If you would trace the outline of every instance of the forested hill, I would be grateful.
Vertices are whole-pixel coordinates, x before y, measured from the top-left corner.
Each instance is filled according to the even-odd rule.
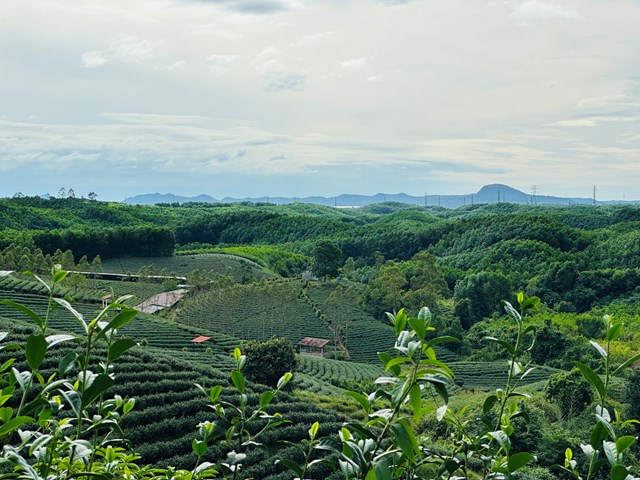
[[[353,269],[364,269],[358,274],[366,285],[387,272],[379,267],[395,262],[401,266],[422,251],[434,256],[446,280],[448,294],[462,295],[466,284],[480,281],[479,275],[490,272],[496,285],[501,284],[494,276],[504,277],[510,290],[529,288],[530,293],[543,294],[547,303],[585,311],[599,301],[635,295],[637,271],[640,266],[640,209],[632,206],[556,206],[501,204],[475,204],[453,210],[434,206],[422,207],[390,202],[343,210],[315,205],[231,204],[190,203],[143,206],[75,199],[16,198],[0,200],[0,249],[17,244],[41,250],[45,255],[70,249],[76,258],[100,255],[103,259],[127,256],[168,256],[177,251],[208,251],[223,250],[249,257],[281,275],[294,276],[311,266],[313,249],[321,239],[335,242],[341,250],[341,267],[349,258]],[[406,279],[401,291],[412,291],[410,273],[404,272]],[[491,310],[481,309],[471,316],[484,315]]]

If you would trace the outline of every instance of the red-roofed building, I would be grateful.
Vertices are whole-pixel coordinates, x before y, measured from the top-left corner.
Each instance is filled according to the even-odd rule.
[[[324,357],[325,353],[325,348],[330,342],[330,340],[323,339],[310,337],[305,337],[298,343],[300,355],[301,354]]]
[[[203,336],[199,336],[191,340],[191,342],[196,343],[203,343],[211,339],[211,337]]]

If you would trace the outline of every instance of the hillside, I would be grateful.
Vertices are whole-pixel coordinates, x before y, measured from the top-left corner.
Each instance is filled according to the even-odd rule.
[[[456,415],[468,405],[468,421],[480,417],[491,392],[522,387],[531,400],[511,402],[529,413],[529,425],[512,438],[518,448],[535,453],[542,478],[557,459],[552,453],[576,446],[585,435],[597,397],[591,394],[565,411],[567,399],[551,393],[559,377],[576,392],[582,388],[567,377],[577,361],[603,376],[607,373],[599,363],[602,353],[594,345],[609,349],[613,367],[640,352],[640,339],[634,332],[640,324],[640,210],[629,206],[600,206],[520,205],[502,202],[467,205],[454,210],[389,202],[348,210],[312,205],[269,205],[195,204],[146,207],[74,200],[69,202],[16,199],[8,202],[1,221],[10,226],[1,232],[0,269],[15,271],[0,278],[0,299],[15,299],[44,315],[47,290],[37,278],[17,272],[31,270],[46,278],[52,262],[74,271],[92,272],[88,278],[72,273],[59,288],[58,295],[75,299],[77,309],[91,319],[107,294],[136,296],[131,305],[184,283],[188,294],[179,303],[153,315],[141,315],[117,331],[121,339],[131,339],[138,344],[114,367],[123,394],[137,397],[137,406],[123,421],[126,435],[136,444],[146,463],[190,467],[195,426],[209,411],[206,396],[200,397],[193,383],[223,384],[223,399],[231,399],[233,381],[228,377],[235,364],[230,352],[247,340],[289,339],[294,349],[305,336],[327,341],[326,358],[298,355],[298,370],[282,400],[274,404],[292,423],[270,433],[266,441],[273,458],[252,452],[243,478],[290,478],[283,465],[275,466],[274,459],[293,451],[279,443],[285,438],[299,440],[307,436],[311,419],[320,419],[322,435],[336,433],[345,421],[360,422],[368,414],[360,410],[364,398],[346,391],[381,392],[391,376],[402,376],[405,369],[387,362],[404,351],[385,312],[405,310],[414,316],[426,305],[433,315],[424,343],[442,334],[456,339],[425,349],[425,358],[433,361],[443,387],[424,387],[420,399],[436,406],[447,398]],[[429,436],[428,448],[450,452],[449,438],[457,431],[438,422],[435,406],[405,423],[417,436]],[[622,416],[634,415],[633,371],[611,381],[609,395]],[[27,337],[29,318],[0,305],[0,326],[21,341]],[[543,301],[519,325],[505,314],[504,299],[517,306],[518,292]],[[81,324],[60,307],[50,313],[49,327],[60,333],[82,334]],[[614,341],[604,344],[607,312],[626,324]],[[159,245],[162,256],[142,256],[128,247],[142,238],[147,248]],[[527,339],[511,349],[521,354],[521,366],[511,366],[508,344],[525,335]],[[249,381],[246,396],[254,402],[267,387]],[[99,278],[104,271],[122,274],[127,281]],[[221,446],[210,449],[211,460],[225,459]],[[55,232],[41,230],[45,218],[58,223]],[[104,256],[80,255],[69,246],[80,248],[79,252],[104,251]],[[414,319],[401,335],[420,329]],[[54,368],[63,351],[56,352],[47,369]],[[327,478],[328,470],[318,470],[311,478]],[[635,434],[631,424],[615,435]],[[173,256],[164,247],[171,241]],[[492,186],[481,195],[496,193]],[[204,335],[203,344],[191,341]],[[387,391],[384,402],[394,401]]]

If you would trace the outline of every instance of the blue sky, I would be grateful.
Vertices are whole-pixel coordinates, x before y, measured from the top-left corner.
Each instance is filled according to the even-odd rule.
[[[634,0],[479,0],[413,1],[389,0],[23,0],[0,3],[0,64],[0,195],[56,193],[62,185],[82,195],[95,190],[100,198],[119,200],[138,193],[169,192],[187,196],[204,193],[217,197],[335,195],[341,193],[403,192],[418,195],[474,192],[487,183],[506,183],[526,191],[535,183],[543,195],[589,196],[595,183],[601,199],[640,198],[640,28],[640,3]]]

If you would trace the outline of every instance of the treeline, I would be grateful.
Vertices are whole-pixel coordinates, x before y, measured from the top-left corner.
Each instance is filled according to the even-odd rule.
[[[33,244],[44,252],[49,253],[58,249],[73,251],[77,255],[92,258],[99,255],[103,258],[113,258],[127,256],[159,257],[172,255],[175,248],[175,237],[172,231],[163,227],[143,226],[145,227],[126,227],[107,229],[65,230],[37,232],[32,233]]]
[[[199,243],[217,244],[221,243],[241,245],[257,244],[276,244],[306,240],[323,236],[333,236],[346,231],[353,231],[353,226],[348,221],[344,221],[308,216],[300,216],[284,215],[270,212],[254,211],[242,211],[216,215],[211,215],[185,221],[176,227],[176,239],[180,244]]]
[[[85,272],[89,271],[100,272],[102,268],[101,257],[97,254],[90,263],[86,255],[78,259],[77,263],[73,252],[70,250],[63,251],[58,249],[52,254],[44,254],[41,248],[35,248],[17,244],[11,244],[0,251],[0,270],[6,270],[22,272],[27,271],[49,273],[54,265],[60,265],[67,270],[77,270]]]
[[[85,256],[92,259],[99,255],[104,259],[131,256],[141,256],[152,257],[169,256],[173,254],[176,242],[174,233],[169,228],[152,226],[98,228],[53,230],[38,230],[22,232],[11,231],[0,234],[0,248],[5,248],[12,244],[18,244],[39,249],[44,254],[53,254],[58,250],[71,250],[78,257]]]

